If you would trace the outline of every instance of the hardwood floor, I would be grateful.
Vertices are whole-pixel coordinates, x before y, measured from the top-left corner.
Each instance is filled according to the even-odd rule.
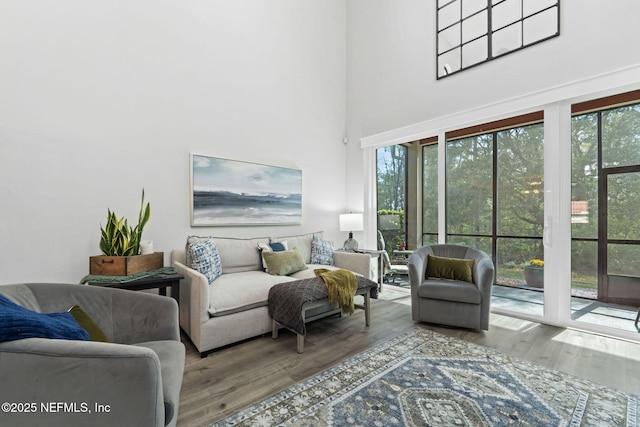
[[[386,287],[378,300],[372,300],[371,327],[365,327],[364,312],[359,310],[352,316],[326,318],[307,325],[304,354],[296,353],[296,335],[281,329],[278,339],[272,339],[270,335],[260,337],[216,351],[202,359],[187,338],[183,339],[187,348],[187,356],[179,410],[178,426],[205,426],[323,370],[415,326],[431,329],[440,333],[492,348],[508,354],[625,391],[640,395],[640,344],[573,330],[569,330],[498,315],[492,314],[490,331],[484,332],[439,327],[415,322],[411,319],[409,294],[393,290]]]

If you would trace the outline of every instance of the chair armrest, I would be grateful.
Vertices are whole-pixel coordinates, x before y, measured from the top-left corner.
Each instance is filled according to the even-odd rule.
[[[412,319],[419,319],[419,306],[418,302],[419,298],[418,291],[420,285],[426,277],[427,255],[431,250],[427,247],[422,247],[413,252],[413,253],[409,258],[408,264],[410,285],[411,299]]]
[[[494,265],[492,261],[489,257],[482,257],[481,259],[477,260],[474,265],[474,273],[476,277],[476,284],[480,290],[484,298],[490,298],[491,292],[495,276],[495,269]]]
[[[333,256],[335,266],[340,268],[349,270],[353,272],[358,273],[368,279],[371,279],[370,275],[371,269],[371,258],[368,254],[349,252],[334,251]]]
[[[147,348],[128,345],[93,342],[31,338],[0,344],[0,401],[36,405],[31,412],[0,412],[0,425],[13,425],[46,426],[53,425],[90,425],[94,427],[119,425],[164,426],[164,404],[160,362],[156,354]]]
[[[178,317],[178,305],[174,298],[141,292],[114,290],[119,292],[114,292],[112,311],[113,332],[114,342],[125,344],[133,344],[148,341],[173,340],[180,341],[180,333]]]
[[[415,290],[416,294],[419,286],[426,277],[427,257],[428,248],[424,247],[420,248],[413,252],[409,258],[408,263],[409,277],[412,295]]]

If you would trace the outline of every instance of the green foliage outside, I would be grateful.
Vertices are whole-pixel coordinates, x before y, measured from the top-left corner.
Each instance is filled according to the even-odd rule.
[[[406,241],[405,211],[406,201],[406,181],[407,147],[399,145],[382,148],[377,150],[377,192],[378,208],[377,212],[380,224],[378,228],[382,234],[385,242],[385,248],[391,258],[393,254],[393,250]]]
[[[475,246],[490,254],[496,245],[496,265],[524,265],[534,258],[543,259],[542,233],[544,212],[543,194],[543,125],[537,124],[447,142],[446,152],[447,172],[446,178],[447,196],[447,227],[448,241]],[[494,172],[497,178],[494,197]]]
[[[393,257],[393,250],[397,248],[406,241],[405,226],[405,214],[404,210],[397,210],[384,209],[376,211],[380,221],[387,218],[393,218],[390,222],[384,226],[379,228],[385,243],[385,249],[391,258]],[[398,228],[392,229],[387,226],[392,224]]]
[[[597,277],[599,207],[598,186],[605,183],[607,187],[607,239],[632,240],[640,240],[640,222],[634,220],[640,207],[640,143],[640,104],[602,111],[572,117],[572,200],[581,202],[580,212],[573,212],[572,238],[591,239],[591,241],[572,241],[572,265],[574,273],[588,273]],[[640,250],[636,245],[608,244],[608,273],[636,276],[640,276],[640,271],[637,261]],[[602,171],[598,170],[598,137],[600,131]],[[627,170],[615,169],[626,166]]]
[[[385,147],[377,150],[377,189],[378,211],[383,210],[404,211],[406,204],[406,181],[407,147],[400,145]]]

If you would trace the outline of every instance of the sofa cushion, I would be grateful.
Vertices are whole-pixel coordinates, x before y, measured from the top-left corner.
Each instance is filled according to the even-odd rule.
[[[280,242],[286,240],[288,243],[289,248],[297,247],[305,263],[311,263],[311,245],[312,239],[314,235],[322,239],[323,237],[323,231],[318,232],[291,236],[276,237],[271,239],[271,242]]]
[[[217,317],[267,305],[269,290],[274,284],[296,280],[288,276],[276,276],[268,274],[262,271],[248,271],[231,274],[224,274],[209,286],[209,307],[208,311],[211,316]]]
[[[314,270],[319,269],[336,270],[341,268],[332,265],[328,265],[308,264],[307,266],[308,268],[289,275],[288,277],[298,280],[312,278],[316,277]],[[359,276],[361,276],[360,274],[354,273]]]
[[[311,264],[326,265],[334,265],[333,256],[333,243],[315,235],[312,237],[311,248],[311,257],[310,262]]]
[[[267,271],[272,275],[285,276],[308,268],[298,250],[294,247],[293,249],[279,252],[265,252],[263,255],[267,267]]]
[[[187,252],[190,263],[188,266],[204,275],[210,284],[222,274],[222,268],[220,256],[214,239],[207,239],[197,243],[191,243],[187,245]]]
[[[223,274],[247,271],[262,270],[262,265],[260,255],[257,247],[260,242],[265,243],[269,243],[269,238],[261,238],[243,239],[216,237],[202,237],[192,236],[188,238],[188,243],[209,238],[214,239],[219,253],[222,266],[222,272]]]
[[[422,282],[418,288],[418,297],[425,298],[434,299],[472,304],[480,304],[482,301],[482,295],[479,289],[475,286],[462,281],[455,281],[444,279],[429,279]]]

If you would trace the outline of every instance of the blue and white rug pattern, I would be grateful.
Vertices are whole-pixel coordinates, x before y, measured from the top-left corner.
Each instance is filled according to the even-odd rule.
[[[229,426],[454,426],[637,426],[640,412],[640,397],[626,393],[503,354],[494,350],[419,328],[413,329],[249,407],[230,417],[211,425],[216,427]]]

